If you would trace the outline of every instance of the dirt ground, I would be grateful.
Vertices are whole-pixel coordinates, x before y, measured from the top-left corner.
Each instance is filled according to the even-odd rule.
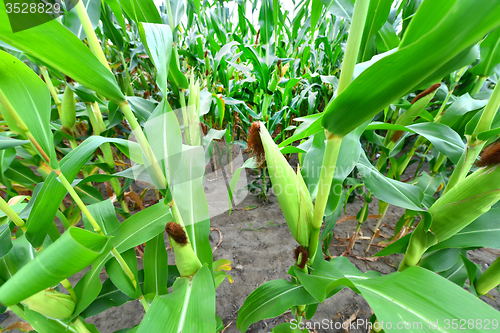
[[[224,332],[228,333],[239,332],[236,327],[237,312],[249,294],[262,283],[275,279],[289,279],[286,272],[293,263],[293,250],[298,245],[292,237],[280,209],[275,196],[271,192],[268,202],[263,203],[254,195],[247,195],[236,207],[230,215],[226,211],[211,218],[211,226],[217,228],[222,236],[222,241],[214,252],[214,260],[223,258],[231,260],[233,283],[224,281],[216,291],[216,313],[223,321],[226,328]],[[360,296],[348,289],[345,289],[321,304],[311,322],[320,322],[325,319],[343,323],[347,318],[367,319],[373,314],[366,301]],[[112,308],[85,321],[94,323],[101,333],[109,333],[139,324],[144,314],[144,310],[138,301],[133,301],[116,308]],[[376,270],[386,275],[397,270],[402,255],[393,255],[373,261],[365,260],[380,250],[378,246],[372,246],[369,252],[365,254],[368,242],[367,238],[355,242],[353,252],[346,257],[361,271]],[[353,234],[357,223],[354,219],[338,223],[334,231],[336,238],[331,242],[330,250],[331,256],[340,256],[346,248],[347,242],[342,240]],[[404,212],[402,208],[391,206],[387,213],[380,237],[376,239],[376,243],[394,234],[394,226]],[[266,319],[252,325],[248,332],[270,332],[273,327],[293,318],[289,312],[277,318]],[[482,249],[469,252],[469,257],[472,261],[481,265],[483,269],[499,255],[499,250]],[[348,203],[345,216],[355,216],[364,204],[359,198],[352,203]],[[377,219],[369,219],[362,226],[362,236],[371,238]],[[481,298],[496,309],[500,309],[500,294],[495,290],[490,293],[493,298]],[[20,319],[11,313],[0,325],[4,328]],[[214,229],[211,233],[211,241],[214,247],[220,240],[219,232]],[[378,203],[375,198],[370,205],[369,214],[378,214]],[[217,197],[217,191],[207,194],[212,190],[209,186],[204,188],[208,197]],[[342,330],[324,330],[320,329],[315,332],[346,332]],[[354,333],[368,331],[360,328],[348,331]],[[172,253],[169,249],[169,263],[174,264]],[[76,282],[82,274],[70,278],[71,282]],[[101,277],[103,281],[106,277],[104,272]]]

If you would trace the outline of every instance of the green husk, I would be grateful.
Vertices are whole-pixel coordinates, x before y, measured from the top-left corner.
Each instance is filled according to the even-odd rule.
[[[181,277],[189,277],[194,275],[203,266],[193,249],[190,241],[185,229],[183,221],[176,205],[173,203],[172,209],[172,213],[176,222],[171,222],[175,228],[176,232],[171,230],[168,223],[166,229],[170,242],[170,243],[174,251],[176,265]]]
[[[57,291],[48,289],[35,294],[21,302],[30,309],[53,319],[64,319],[70,317],[74,311],[75,307],[75,303],[71,297],[71,296]]]
[[[310,195],[306,185],[299,171],[296,174],[293,169],[280,151],[278,147],[274,142],[264,125],[260,124],[259,134],[265,151],[265,156],[269,173],[277,199],[286,221],[293,236],[302,247],[308,248],[314,209]]]
[[[496,164],[479,169],[470,175],[446,193],[434,203],[428,212],[433,219],[428,230],[428,222],[421,221],[411,236],[410,241],[403,260],[399,269],[401,271],[408,267],[417,265],[422,255],[428,248],[453,236],[491,208],[500,198],[500,164]]]
[[[441,197],[429,210],[433,220],[431,227],[431,231],[436,235],[438,241],[443,241],[454,235],[490,209],[493,204],[500,200],[500,164],[496,164],[488,167],[482,168],[470,175]]]
[[[186,277],[193,276],[202,266],[200,261],[196,255],[190,243],[183,245],[178,243],[170,237],[170,243],[174,251],[176,265],[181,277]]]
[[[479,296],[483,295],[487,293],[498,285],[500,284],[500,257],[494,261],[476,281],[475,286],[476,291]]]

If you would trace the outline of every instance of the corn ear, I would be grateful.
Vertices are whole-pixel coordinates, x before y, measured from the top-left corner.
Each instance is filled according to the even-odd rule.
[[[190,244],[182,245],[178,243],[170,237],[170,243],[174,251],[176,265],[179,272],[180,276],[185,277],[193,276],[202,266],[201,263],[192,248]]]
[[[500,257],[493,262],[477,280],[475,283],[475,287],[476,291],[479,296],[483,295],[487,293],[498,285],[500,284]]]
[[[293,169],[280,151],[278,147],[274,142],[269,133],[263,124],[260,123],[259,133],[265,153],[265,157],[270,177],[277,199],[286,221],[293,236],[300,245],[306,249],[309,245],[309,240],[311,231],[313,214],[314,210],[311,198],[309,192],[300,172],[295,173]]]
[[[71,297],[72,296],[53,290],[44,290],[35,294],[21,302],[30,309],[44,315],[49,318],[56,319],[64,319],[70,317],[73,313],[75,309],[75,303]]]
[[[443,241],[454,235],[490,209],[493,204],[500,200],[500,164],[495,164],[478,170],[453,187],[450,191],[446,193],[439,199],[434,204],[428,211],[432,216],[432,221],[431,230],[439,241]]]
[[[76,120],[76,116],[75,101],[74,92],[68,87],[65,89],[61,106],[61,112],[60,116],[62,124],[66,129],[70,130],[74,127]]]
[[[479,169],[475,172],[453,187],[450,191],[446,193],[433,204],[428,212],[432,218],[429,230],[424,226],[428,224],[421,221],[410,237],[410,241],[403,260],[399,269],[401,271],[408,267],[417,265],[421,257],[428,248],[453,236],[490,209],[493,204],[500,200],[500,163]]]
[[[169,222],[166,226],[166,231],[169,237],[170,243],[174,251],[176,265],[181,277],[187,277],[192,276],[203,266],[193,249],[190,242],[177,207],[174,204],[172,211],[175,218],[179,223],[175,222]]]

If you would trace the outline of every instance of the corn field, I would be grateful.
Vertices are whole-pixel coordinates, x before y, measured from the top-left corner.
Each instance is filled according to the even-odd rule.
[[[500,236],[500,119],[500,2],[487,0],[203,0],[0,0],[0,311],[17,316],[20,321],[0,331],[99,333],[91,318],[135,300],[143,309],[142,322],[115,332],[349,332],[354,316],[335,327],[313,326],[321,304],[348,288],[365,300],[371,309],[362,332],[499,332]],[[293,250],[281,253],[292,262],[278,279],[262,280],[236,307],[234,321],[219,317],[216,305],[224,301],[215,290],[226,283],[242,289],[245,281],[234,277],[235,262],[216,256],[224,234],[213,248],[211,219],[240,210],[252,217],[252,209],[276,198]],[[390,273],[356,268],[353,257],[369,262],[398,258]],[[499,258],[480,266],[470,256],[483,248]],[[354,220],[347,238],[341,238],[337,223]],[[402,212],[390,229],[383,229],[394,206]],[[223,190],[209,195],[206,184],[219,178]],[[258,323],[278,316],[282,321],[258,331]],[[362,203],[355,215],[345,217],[345,211],[356,200]],[[245,207],[244,197],[252,197],[258,205]],[[367,219],[377,221],[366,236]],[[341,255],[331,255],[331,248],[341,246]],[[260,227],[249,230],[241,220],[239,230],[261,231]],[[361,243],[364,256],[353,253]],[[265,251],[255,246],[249,252]]]

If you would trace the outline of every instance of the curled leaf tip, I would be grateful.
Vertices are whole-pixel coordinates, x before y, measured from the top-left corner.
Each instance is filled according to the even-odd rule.
[[[479,167],[485,167],[497,164],[500,164],[500,142],[496,143],[492,144],[485,148],[481,154],[480,156],[480,160],[475,163]]]
[[[303,269],[305,266],[309,258],[309,254],[308,251],[301,246],[298,246],[294,251],[294,256],[295,260],[297,263],[297,267],[301,269]],[[299,255],[302,254],[301,256]],[[300,263],[299,261],[300,258]]]
[[[253,122],[250,131],[247,144],[248,147],[251,151],[251,155],[255,158],[257,163],[259,167],[263,167],[265,163],[265,151],[261,140],[260,133],[260,129],[261,123],[257,121],[258,122]]]
[[[168,235],[177,243],[182,246],[188,244],[188,239],[186,233],[182,227],[182,226],[177,223],[173,222],[168,222],[165,229]]]

